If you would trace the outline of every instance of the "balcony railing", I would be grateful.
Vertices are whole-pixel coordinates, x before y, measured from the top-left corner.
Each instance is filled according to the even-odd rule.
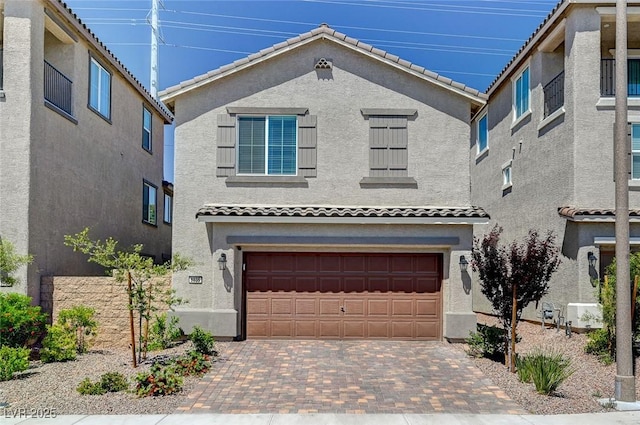
[[[544,117],[547,117],[564,105],[564,71],[563,71],[552,79],[549,83],[544,86]]]
[[[601,59],[601,76],[600,87],[601,96],[606,97],[615,96],[615,59]],[[640,97],[640,59],[629,59],[627,64],[628,76],[628,97]]]
[[[45,100],[70,115],[72,115],[72,81],[65,76],[54,67],[46,61],[44,61],[44,94]]]

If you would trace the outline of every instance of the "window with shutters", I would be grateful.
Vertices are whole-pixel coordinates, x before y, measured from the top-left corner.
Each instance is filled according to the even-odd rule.
[[[293,185],[306,186],[306,178],[316,177],[316,116],[308,114],[308,108],[246,107],[238,106],[226,107],[228,114],[218,115],[218,128],[216,141],[217,149],[217,177],[226,177],[226,185],[249,185],[260,184],[289,186]]]
[[[373,187],[377,185],[384,187],[418,187],[414,179],[409,177],[408,162],[408,119],[416,114],[416,110],[392,109],[363,109],[362,114],[368,117],[369,127],[369,176],[361,181],[361,186]]]

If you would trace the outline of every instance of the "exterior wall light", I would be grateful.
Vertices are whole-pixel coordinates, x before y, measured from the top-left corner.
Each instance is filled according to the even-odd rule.
[[[468,262],[464,255],[461,255],[459,261],[460,268],[461,272],[465,272],[467,269],[469,263]]]
[[[589,251],[587,256],[589,265],[591,268],[595,268],[597,261],[597,259],[593,252]]]
[[[217,260],[219,268],[219,270],[226,270],[227,258],[225,253],[221,253],[219,259]]]

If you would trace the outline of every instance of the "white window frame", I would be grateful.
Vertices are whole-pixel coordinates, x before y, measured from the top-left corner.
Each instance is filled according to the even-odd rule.
[[[263,115],[245,115],[247,114],[237,116],[236,137],[237,142],[236,155],[236,171],[238,176],[269,176],[290,177],[294,177],[298,175],[299,157],[299,141],[298,116],[296,115],[279,114]],[[269,122],[270,117],[293,117],[296,119],[295,138],[295,172],[292,174],[270,174],[268,169],[269,161]],[[239,171],[240,163],[240,122],[242,118],[265,118],[265,154],[264,173],[242,173]]]
[[[504,190],[512,187],[513,183],[512,178],[513,177],[512,160],[508,161],[502,165],[502,189]]]
[[[633,141],[634,137],[634,128],[638,128],[640,132],[640,122],[633,122],[629,123],[631,127],[631,137],[629,149],[630,149],[630,169],[629,167],[630,175],[630,180],[634,182],[640,182],[640,172],[639,173],[639,177],[634,178],[634,166],[633,168],[634,162],[634,156],[640,156],[640,149],[634,149],[634,145]]]
[[[89,108],[107,120],[111,120],[111,106],[112,78],[112,74],[96,59],[92,56],[90,56],[89,71],[89,100],[88,104]],[[92,75],[94,68],[94,64],[98,73],[98,83],[96,99],[93,98],[92,93],[92,84],[91,86]],[[102,80],[101,75],[105,74],[108,76],[109,86],[108,88],[102,87]],[[108,103],[106,112],[102,108],[102,100],[104,96],[107,96]]]
[[[142,148],[150,153],[152,152],[153,146],[152,136],[153,134],[152,130],[153,124],[153,114],[150,109],[143,105],[142,124]],[[144,140],[145,142],[145,134],[148,134],[148,147],[145,147]],[[146,127],[145,119],[148,114],[149,118],[149,128]]]
[[[485,111],[476,122],[476,137],[477,155],[480,155],[489,149],[489,139],[488,116],[488,111]],[[480,125],[483,120],[486,120],[486,136],[485,145],[482,149],[480,145],[481,139],[481,127]]]
[[[512,101],[513,119],[513,123],[512,127],[514,126],[531,114],[531,75],[530,66],[528,62],[512,79]],[[527,92],[527,104],[525,109],[518,115],[518,108],[517,89],[518,83],[522,78],[525,72],[529,73],[528,74],[528,84],[526,88]]]
[[[158,218],[157,215],[158,210],[157,205],[157,187],[147,180],[143,180],[142,213],[142,220],[144,223],[156,226]],[[148,201],[148,205],[145,205],[145,191],[149,190],[147,197]],[[151,210],[151,206],[155,207],[153,210],[154,212],[152,217]],[[153,197],[150,195],[153,190]],[[147,210],[146,215],[145,214],[145,209]]]

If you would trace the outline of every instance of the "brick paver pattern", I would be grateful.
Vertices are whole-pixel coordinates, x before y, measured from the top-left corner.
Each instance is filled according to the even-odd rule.
[[[433,413],[522,414],[527,413],[488,379],[462,352],[439,342],[391,341],[245,341],[224,344],[220,356],[210,372],[200,381],[176,413]]]

